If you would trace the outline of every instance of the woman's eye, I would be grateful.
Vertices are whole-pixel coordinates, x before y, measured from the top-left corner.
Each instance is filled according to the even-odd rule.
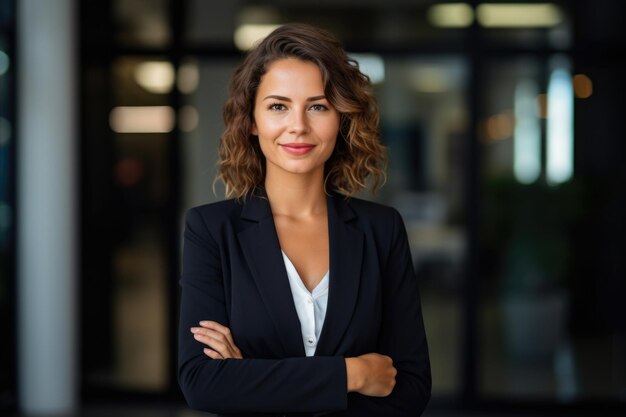
[[[323,111],[327,110],[327,107],[325,105],[319,104],[315,104],[311,106],[311,110],[318,111]]]
[[[280,111],[285,110],[285,106],[282,104],[278,103],[274,103],[269,106],[269,110],[271,110]]]

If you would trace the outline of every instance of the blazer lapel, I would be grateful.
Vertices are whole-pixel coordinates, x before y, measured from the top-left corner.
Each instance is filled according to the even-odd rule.
[[[241,215],[242,219],[257,223],[238,233],[239,242],[256,283],[260,294],[277,331],[287,357],[305,356],[300,324],[295,307],[285,268],[269,202],[265,199],[258,197],[250,197],[244,204]]]
[[[316,349],[316,356],[330,356],[334,355],[351,320],[356,304],[359,288],[362,264],[364,233],[347,223],[356,216],[349,203],[342,195],[330,195],[328,199],[328,220],[330,247],[330,276],[327,310],[321,334]]]

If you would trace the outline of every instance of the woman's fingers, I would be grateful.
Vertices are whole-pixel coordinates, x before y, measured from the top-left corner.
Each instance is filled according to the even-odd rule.
[[[191,328],[191,332],[193,333],[196,340],[204,344],[210,348],[204,352],[208,356],[215,359],[238,358],[242,358],[241,352],[235,344],[229,329],[215,322],[207,321],[201,322],[201,327],[195,327]]]
[[[229,352],[232,350],[229,342],[221,333],[208,329],[201,328],[195,327],[197,328],[192,328],[192,332],[196,340],[206,345],[219,353],[224,356],[229,356]]]
[[[208,348],[204,348],[203,351],[205,354],[213,359],[224,359],[224,357],[220,354],[214,350]]]
[[[192,332],[196,340],[206,345],[224,357],[233,357],[235,354],[234,350],[226,337],[222,334],[210,329],[201,328],[192,328]]]
[[[210,321],[206,320],[208,321],[200,321],[200,325],[205,328],[214,330],[224,335],[233,346],[235,346],[234,340],[233,340],[231,332],[229,328],[218,323],[214,321]]]

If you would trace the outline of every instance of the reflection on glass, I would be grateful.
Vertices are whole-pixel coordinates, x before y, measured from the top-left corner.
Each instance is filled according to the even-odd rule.
[[[374,54],[357,54],[353,53],[348,56],[357,61],[361,72],[368,76],[373,84],[377,84],[383,82],[385,78],[385,69],[384,62],[381,56]]]
[[[557,58],[549,80],[548,91],[548,103],[546,173],[548,183],[554,185],[568,181],[573,175],[574,166],[573,109],[573,91],[572,78],[568,67],[568,63],[561,58]]]
[[[444,64],[429,64],[425,65],[416,66],[412,72],[411,81],[412,86],[418,91],[426,93],[442,93],[450,89],[451,85],[451,78],[456,75],[450,73],[452,69]]]
[[[176,80],[179,91],[184,94],[191,94],[197,89],[199,81],[199,72],[198,65],[196,61],[187,59],[182,63],[178,69],[177,80]]]
[[[182,106],[179,111],[179,125],[180,129],[184,132],[190,132],[196,129],[198,125],[199,121],[199,115],[197,110],[194,106],[188,105]]]
[[[590,394],[582,375],[590,358],[606,347],[598,339],[581,341],[576,332],[578,325],[573,317],[578,309],[573,283],[578,277],[576,253],[585,244],[575,232],[583,220],[581,183],[571,176],[573,156],[573,89],[567,59],[548,61],[528,58],[515,61],[494,60],[486,67],[485,114],[504,114],[504,109],[513,107],[515,126],[512,140],[488,141],[483,148],[485,165],[483,172],[484,215],[481,232],[484,278],[484,290],[481,295],[481,389],[482,395],[491,398],[504,398],[522,401],[573,401]],[[587,373],[597,383],[602,371]],[[560,174],[561,182],[555,187],[555,172]],[[563,167],[570,167],[568,176],[563,175]],[[542,68],[550,68],[546,77]]]
[[[147,61],[137,65],[134,73],[136,82],[148,92],[159,94],[165,94],[170,92],[174,83],[174,69],[172,63],[165,61]]]
[[[522,183],[527,184],[531,183],[537,180],[541,173],[541,129],[538,117],[537,100],[538,90],[536,82],[531,79],[524,79],[519,82],[516,87],[514,99],[515,126],[514,137],[514,173],[517,180]]]
[[[576,74],[573,78],[574,95],[578,98],[586,99],[590,97],[593,93],[593,83],[589,76],[585,74]]]
[[[7,72],[9,68],[9,62],[10,64],[9,58],[7,54],[1,50],[0,51],[0,76],[4,75]]]

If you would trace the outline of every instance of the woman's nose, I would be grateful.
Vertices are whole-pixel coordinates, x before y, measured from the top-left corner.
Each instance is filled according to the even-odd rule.
[[[298,135],[302,134],[307,133],[309,128],[307,119],[305,111],[295,110],[291,112],[289,122],[289,132]]]

